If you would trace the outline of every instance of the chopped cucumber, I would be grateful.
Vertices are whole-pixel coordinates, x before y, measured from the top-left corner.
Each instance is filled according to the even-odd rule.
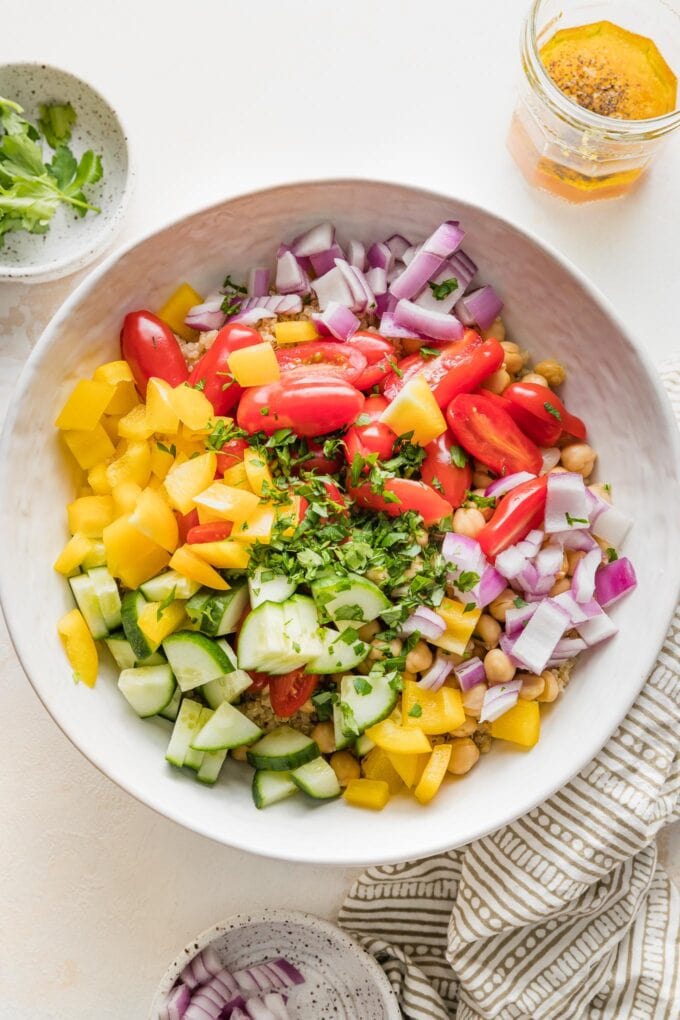
[[[167,761],[176,766],[182,767],[192,739],[198,729],[202,708],[201,704],[188,698],[184,698],[180,706],[165,757]]]
[[[347,671],[352,669],[365,659],[369,651],[369,645],[361,640],[355,632],[354,628],[345,630],[342,634],[331,628],[321,628],[321,637],[324,647],[323,653],[308,661],[305,668],[308,673],[327,674]]]
[[[164,602],[170,598],[184,600],[190,599],[201,587],[198,583],[183,576],[173,570],[168,570],[145,582],[140,586],[140,590],[148,601]]]
[[[296,587],[285,575],[278,575],[269,570],[258,567],[248,579],[248,584],[251,608],[254,609],[265,602],[282,603],[295,593]]]
[[[230,671],[232,667],[222,648],[214,641],[200,633],[189,631],[179,631],[168,636],[163,642],[163,649],[182,691],[186,692],[217,679]]]
[[[201,688],[201,692],[210,707],[216,710],[223,702],[234,703],[244,691],[252,685],[252,681],[249,675],[243,670],[237,669],[206,684]]]
[[[91,540],[91,547],[89,551],[85,556],[82,562],[82,566],[83,570],[89,571],[90,569],[106,565],[106,550],[103,541],[97,540]]]
[[[319,749],[315,741],[289,726],[283,725],[269,732],[247,751],[247,760],[254,768],[277,771],[287,771],[298,767],[319,756]]]
[[[346,735],[358,736],[370,727],[388,716],[395,706],[399,696],[398,684],[388,675],[370,675],[366,677],[346,676],[342,678],[340,688],[340,709],[343,715],[342,728]],[[365,689],[365,693],[359,692]]]
[[[184,765],[198,772],[202,766],[205,755],[203,750],[194,748],[192,743],[186,753],[185,758]],[[206,707],[202,707],[196,732],[193,739],[209,721],[213,714],[212,710]]]
[[[237,658],[234,650],[226,639],[223,637],[217,640],[217,644],[223,651],[229,662],[231,667],[231,671],[235,671],[237,668]]]
[[[196,776],[197,780],[207,785],[213,785],[217,780],[223,764],[229,752],[225,751],[207,752],[204,753],[202,762]]]
[[[291,779],[297,786],[310,796],[316,799],[330,799],[340,796],[341,790],[336,774],[330,764],[323,757],[319,757],[291,771]]]
[[[246,716],[227,702],[223,702],[215,711],[210,713],[210,717],[198,733],[194,735],[191,746],[196,750],[203,751],[214,751],[235,748],[252,743],[262,736],[262,730]]]
[[[118,685],[119,689],[133,709],[142,718],[146,718],[160,713],[168,706],[174,695],[176,684],[170,666],[168,664],[124,669],[119,676]]]
[[[157,652],[144,659],[137,659],[129,642],[121,630],[105,638],[105,642],[119,669],[130,669],[136,666],[148,666],[164,664],[166,660],[164,656]]]
[[[141,630],[138,623],[139,616],[148,602],[140,590],[127,592],[123,597],[121,613],[123,629],[126,637],[130,644],[137,659],[145,659],[156,650]]]
[[[369,753],[376,745],[364,732],[356,739],[355,746],[356,753],[359,757],[363,757]]]
[[[253,774],[252,789],[253,802],[258,809],[264,808],[288,798],[298,792],[298,786],[293,781],[289,772],[285,771],[259,770]]]
[[[189,618],[199,631],[213,637],[234,632],[241,617],[248,604],[248,588],[244,581],[223,592],[217,592],[201,589],[186,603],[186,611]]]
[[[96,592],[93,581],[86,573],[69,578],[69,583],[76,603],[94,639],[106,638],[109,633]]]
[[[173,722],[176,720],[182,698],[182,693],[179,687],[176,685],[173,697],[166,707],[159,712],[160,716],[168,720]]]
[[[372,582],[358,574],[342,575],[329,575],[317,579],[311,585],[313,597],[323,620],[332,620],[340,630],[372,621],[391,606],[390,602],[377,586]]]
[[[88,575],[92,582],[107,629],[111,632],[121,627],[121,601],[116,581],[105,566],[89,569]]]
[[[301,653],[294,650],[292,642],[284,631],[285,618],[283,605],[268,602],[260,605],[247,616],[241,629],[238,640],[238,664],[239,668],[270,673],[286,673],[303,665],[305,660]]]
[[[353,739],[353,734],[345,733],[343,728],[344,726],[344,717],[340,704],[334,704],[333,709],[334,741],[336,750],[343,750],[352,745]]]

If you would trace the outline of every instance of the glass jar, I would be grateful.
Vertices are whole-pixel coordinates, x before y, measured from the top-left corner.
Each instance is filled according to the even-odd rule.
[[[680,0],[601,0],[597,2],[561,0],[534,0],[524,24],[521,41],[522,77],[520,93],[508,136],[508,147],[520,169],[531,184],[574,202],[622,196],[636,184],[667,135],[680,125],[680,107],[664,115],[642,120],[627,120],[604,116],[582,107],[560,90],[548,74],[539,55],[542,47],[558,30],[605,20],[652,39],[675,74],[680,75]]]

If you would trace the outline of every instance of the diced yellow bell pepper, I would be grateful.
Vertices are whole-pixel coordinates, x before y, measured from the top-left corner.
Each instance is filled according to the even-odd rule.
[[[361,762],[361,770],[366,779],[383,781],[387,784],[390,795],[398,793],[404,785],[401,777],[395,769],[386,752],[381,747],[374,747]]]
[[[107,405],[115,393],[115,387],[91,380],[81,380],[76,385],[62,409],[55,423],[57,428],[65,430],[92,430],[100,420]]]
[[[273,529],[276,518],[277,508],[269,504],[260,504],[250,513],[247,519],[235,524],[231,536],[236,542],[249,544],[257,541],[264,544],[270,544]]]
[[[170,567],[183,576],[202,585],[219,590],[228,590],[230,586],[211,566],[196,555],[189,546],[185,545],[177,549],[170,560]]]
[[[388,425],[398,436],[413,432],[411,442],[422,446],[426,445],[442,434],[446,429],[446,421],[429,385],[422,375],[418,375],[407,382],[381,415],[379,420]]]
[[[105,414],[101,420],[101,424],[111,441],[115,444],[119,443],[118,426],[121,416]]]
[[[276,322],[273,327],[276,340],[279,345],[293,344],[320,339],[315,324],[310,320],[287,320],[289,321]]]
[[[118,516],[125,514],[128,515],[134,510],[141,495],[142,491],[141,487],[135,482],[128,479],[117,484],[112,491],[112,493]]]
[[[199,507],[205,507],[220,515],[220,519],[241,522],[251,517],[260,502],[259,497],[251,492],[226,485],[222,482],[216,480],[208,487],[194,496],[194,503]]]
[[[192,443],[199,443],[203,449],[205,446],[205,437],[213,432],[215,427],[215,423],[219,421],[227,421],[231,423],[233,419],[212,417],[203,427],[195,428],[191,428],[185,424],[180,425],[180,433],[182,438]]]
[[[64,430],[62,434],[65,443],[81,468],[88,470],[100,461],[113,456],[115,449],[114,445],[101,424],[96,424],[92,430]]]
[[[141,492],[135,507],[130,516],[130,523],[154,542],[170,552],[174,552],[178,543],[178,526],[176,517],[167,502],[159,492],[148,488]]]
[[[435,746],[432,751],[430,758],[414,791],[416,799],[423,804],[429,803],[437,793],[446,775],[452,752],[452,745],[443,743]]]
[[[194,497],[207,488],[214,478],[216,465],[216,456],[214,452],[210,451],[182,463],[177,460],[164,479],[165,488],[168,494],[170,505],[184,514],[190,512],[194,507]]]
[[[159,440],[151,443],[151,469],[152,475],[161,481],[163,481],[174,463],[174,457],[171,448],[173,444],[163,442],[164,450],[159,444]]]
[[[148,483],[151,471],[151,453],[148,443],[144,441],[128,441],[124,450],[107,468],[106,476],[112,490],[121,482],[130,480],[136,482],[142,489]]]
[[[173,389],[172,403],[176,413],[181,422],[186,425],[193,431],[205,428],[210,420],[214,418],[214,410],[211,404],[201,391],[192,387],[186,383],[182,383]]]
[[[382,810],[388,802],[390,794],[387,782],[381,780],[359,779],[354,778],[349,781],[343,794],[344,798],[349,805],[375,810]]]
[[[69,529],[72,534],[81,533],[89,538],[101,538],[104,528],[115,519],[116,513],[113,498],[108,495],[94,495],[80,497],[67,506]]]
[[[98,367],[93,374],[93,380],[115,386],[115,392],[106,407],[106,413],[110,415],[124,415],[140,402],[135,387],[134,379],[129,365],[123,360],[110,362]]]
[[[244,461],[241,461],[229,468],[224,472],[223,479],[224,483],[235,488],[244,488],[252,492]]]
[[[278,381],[280,377],[280,367],[273,348],[269,343],[265,342],[232,352],[227,359],[229,369],[237,383],[244,387],[259,386]]]
[[[388,757],[393,767],[407,787],[411,789],[416,785],[420,778],[428,760],[428,754],[403,754],[395,752],[389,752]]]
[[[467,610],[465,605],[458,601],[445,597],[435,611],[445,621],[447,628],[439,638],[431,639],[431,643],[436,645],[451,653],[462,655],[469,640],[481,615],[481,609],[475,608]]]
[[[99,540],[88,540],[90,547],[82,562],[82,569],[89,570],[98,566],[102,566],[106,565],[106,553],[103,541]]]
[[[165,380],[153,377],[149,380],[146,395],[146,422],[151,428],[153,432],[171,435],[176,435],[179,428],[179,417],[173,402],[174,390]]]
[[[101,461],[93,466],[89,471],[87,477],[88,483],[95,494],[102,495],[106,495],[111,492],[106,473],[108,465],[107,461]]]
[[[139,627],[155,651],[167,636],[180,628],[186,619],[184,601],[176,600],[163,609],[161,602],[150,602],[142,609],[137,621]]]
[[[433,735],[451,732],[461,726],[466,719],[460,692],[450,687],[443,687],[436,691],[427,690],[421,687],[414,681],[405,681],[402,693],[402,722],[404,726],[418,726],[425,734]]]
[[[79,533],[75,533],[68,541],[53,566],[56,571],[66,576],[70,575],[79,568],[90,550],[91,546],[91,541],[87,537]]]
[[[250,447],[244,451],[243,463],[247,479],[250,487],[254,493],[261,497],[266,490],[271,491],[273,480],[264,454],[257,450]]]
[[[185,320],[190,309],[203,303],[203,298],[186,282],[180,285],[169,297],[158,312],[158,317],[168,325],[172,331],[187,341],[195,340],[197,336],[197,331],[185,325]]]
[[[207,508],[199,506],[195,508],[198,514],[198,519],[200,524],[211,523],[217,521],[223,522],[225,519],[213,511]]]
[[[119,419],[118,426],[118,433],[120,437],[128,440],[139,441],[143,441],[149,438],[153,433],[154,429],[149,423],[147,419],[145,405],[140,403],[135,406],[125,415]]]
[[[214,567],[222,569],[246,569],[250,556],[250,551],[245,544],[226,539],[213,542],[191,544],[186,547],[202,560]]]
[[[431,749],[430,741],[422,730],[414,726],[404,727],[397,724],[394,719],[389,717],[366,730],[367,736],[378,746],[389,752],[394,752],[404,754],[417,754],[428,753]]]
[[[131,525],[128,516],[121,516],[104,529],[103,536],[108,568],[112,575],[119,578],[126,587],[133,589],[161,572],[167,565],[170,557],[168,552],[142,534],[138,529]]]
[[[91,688],[96,684],[98,670],[98,655],[95,643],[82,615],[78,609],[73,609],[59,620],[57,628],[69,662],[74,672],[74,678],[77,682],[81,681]]]
[[[293,493],[288,503],[279,503],[274,506],[277,523],[288,525],[281,533],[283,537],[288,538],[292,536],[301,520],[301,500],[300,496]]]
[[[540,710],[537,702],[525,700],[520,698],[516,704],[501,716],[491,723],[491,737],[506,740],[527,748],[532,748],[538,742],[540,735]]]

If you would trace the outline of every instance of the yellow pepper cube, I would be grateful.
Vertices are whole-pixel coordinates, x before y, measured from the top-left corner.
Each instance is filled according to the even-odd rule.
[[[159,491],[148,488],[141,492],[134,509],[130,516],[130,523],[154,542],[170,552],[174,552],[178,543],[178,527],[177,520],[172,510]]]
[[[89,538],[101,538],[104,529],[115,519],[116,513],[113,498],[108,495],[94,495],[80,497],[67,506],[69,529],[72,534],[80,533]]]
[[[257,450],[250,447],[244,451],[243,463],[246,476],[250,487],[254,493],[261,497],[268,489],[270,492],[273,485],[273,479],[264,454]]]
[[[540,735],[540,712],[538,702],[519,699],[517,703],[500,717],[491,723],[491,736],[498,739],[506,740],[527,748],[532,748],[538,742]]]
[[[93,569],[94,567],[106,565],[106,553],[104,545],[101,540],[88,540],[90,547],[85,557],[82,562],[82,568],[85,570]]]
[[[183,601],[175,600],[168,607],[163,607],[161,602],[151,602],[144,606],[138,618],[138,626],[152,646],[153,650],[157,649],[163,640],[182,626],[186,619]]]
[[[134,379],[129,365],[123,360],[117,360],[98,367],[93,374],[93,380],[115,386],[115,392],[106,407],[106,413],[110,415],[124,415],[140,402],[135,387]]]
[[[214,410],[212,405],[201,391],[190,386],[186,383],[182,383],[173,389],[172,404],[180,421],[194,431],[206,428],[208,423],[214,416]]]
[[[186,282],[178,287],[165,302],[157,314],[177,335],[188,341],[194,341],[197,336],[197,331],[185,325],[185,320],[190,309],[203,303],[203,297]]]
[[[144,441],[129,441],[119,456],[107,467],[106,476],[112,489],[122,481],[135,481],[141,488],[147,485],[151,472],[151,453],[148,443]]]
[[[260,386],[278,381],[280,377],[280,367],[273,348],[269,343],[265,342],[232,352],[227,359],[228,366],[237,383],[244,387]]]
[[[288,320],[290,321],[276,322],[273,327],[276,340],[279,345],[294,344],[302,342],[311,341],[319,339],[319,335],[315,325],[311,320]]]
[[[152,435],[154,430],[147,420],[146,409],[145,404],[137,404],[132,410],[118,420],[118,433],[120,437],[128,440],[139,441],[144,441]]]
[[[195,555],[191,547],[184,545],[177,549],[170,560],[170,567],[183,576],[202,585],[219,590],[228,590],[230,586],[217,572],[212,566]]]
[[[373,810],[382,810],[386,805],[390,796],[390,792],[387,782],[381,780],[361,779],[351,779],[345,789],[343,796],[347,803],[353,806],[361,807]]]
[[[366,730],[366,734],[377,746],[383,748],[386,752],[405,754],[418,754],[429,753],[431,749],[430,741],[421,728],[414,726],[404,727],[399,725],[393,718],[389,717]]]
[[[268,545],[271,541],[272,533],[278,509],[271,505],[262,504],[254,509],[247,519],[235,525],[231,537],[238,543],[250,543],[259,542]]]
[[[476,608],[469,608],[456,600],[444,598],[436,610],[445,622],[447,628],[439,638],[431,639],[431,643],[451,653],[462,655],[481,615],[481,609]]]
[[[195,508],[198,514],[198,519],[200,524],[210,523],[218,521],[223,522],[225,519],[210,509],[199,506]]]
[[[96,424],[94,428],[89,430],[65,430],[62,434],[65,443],[81,468],[88,470],[100,461],[112,456],[115,451],[114,445],[101,424]]]
[[[421,776],[428,759],[428,754],[403,754],[396,752],[388,752],[388,757],[393,767],[398,774],[405,785],[410,789],[416,785]]]
[[[374,747],[362,761],[361,765],[362,773],[367,779],[383,781],[387,784],[390,795],[394,795],[402,789],[404,784],[400,775],[395,769],[386,752],[381,747]]]
[[[250,484],[244,461],[242,461],[229,468],[224,472],[223,479],[224,483],[230,486],[238,488],[244,488],[250,491],[253,491]]]
[[[213,567],[221,569],[246,569],[250,556],[250,550],[242,543],[227,539],[219,541],[193,544],[186,546],[193,554]]]
[[[259,497],[251,492],[226,485],[222,482],[216,480],[209,487],[195,495],[194,502],[198,507],[204,507],[219,515],[220,519],[228,520],[239,523],[250,518],[260,503]]]
[[[165,380],[156,377],[149,379],[146,395],[146,421],[153,432],[171,435],[176,435],[179,428],[179,417],[173,402],[174,390]]]
[[[95,428],[115,392],[115,387],[105,383],[96,382],[92,380],[81,380],[76,385],[62,409],[55,423],[57,428],[65,430],[90,430]]]
[[[96,646],[88,627],[82,615],[78,609],[73,609],[59,620],[57,627],[58,633],[64,647],[67,658],[74,672],[74,678],[76,682],[82,682],[91,688],[95,685],[98,673],[98,655]]]
[[[142,534],[130,522],[128,516],[121,516],[103,530],[103,540],[106,551],[106,558],[109,571],[121,580],[126,587],[133,589],[161,572],[167,565],[170,557],[168,552]]]
[[[175,461],[172,449],[172,443],[156,441],[151,444],[151,469],[152,475],[162,482],[164,480]]]
[[[121,416],[105,414],[101,420],[101,424],[107,434],[113,443],[116,444],[119,442],[118,427]]]
[[[416,787],[414,793],[417,800],[423,804],[429,803],[437,793],[446,775],[452,752],[452,744],[438,744],[433,748],[430,758]]]
[[[111,492],[106,473],[108,466],[107,461],[103,461],[96,464],[88,471],[87,480],[89,485],[94,493],[100,495],[105,495]]]
[[[451,732],[461,726],[466,719],[460,692],[450,687],[443,687],[436,691],[426,690],[413,681],[405,681],[402,693],[402,721],[404,726],[416,725],[426,734],[433,735]]]
[[[422,376],[418,375],[408,381],[380,416],[380,420],[387,425],[398,435],[413,433],[410,441],[415,444],[425,446],[446,431],[446,421],[428,383]]]
[[[75,533],[68,541],[53,566],[56,571],[66,576],[73,574],[81,565],[90,550],[92,542],[87,537],[79,533]]]
[[[182,462],[177,458],[174,464],[165,477],[164,483],[170,505],[184,514],[189,513],[194,507],[194,498],[208,487],[214,478],[216,465],[216,456],[214,452],[210,451]]]
[[[141,495],[142,491],[141,487],[135,482],[131,480],[124,480],[116,485],[112,491],[112,494],[118,515],[129,515],[134,510]]]

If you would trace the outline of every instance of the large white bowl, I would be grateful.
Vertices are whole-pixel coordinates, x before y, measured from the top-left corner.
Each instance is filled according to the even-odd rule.
[[[97,767],[137,798],[181,824],[221,842],[267,856],[325,864],[350,865],[404,860],[464,844],[525,813],[560,787],[600,749],[632,703],[654,661],[678,596],[680,565],[678,437],[670,409],[653,368],[595,289],[556,253],[511,224],[464,201],[397,185],[360,181],[337,181],[291,185],[233,199],[184,219],[114,255],[83,282],[56,315],[31,356],[19,382],[0,451],[1,532],[6,540],[0,566],[0,594],[15,648],[37,693],[63,731]],[[69,388],[98,364],[118,356],[118,333],[124,312],[141,307],[157,308],[175,284],[186,279],[206,293],[224,276],[270,260],[276,244],[324,217],[337,223],[341,239],[382,237],[396,230],[417,239],[446,218],[460,219],[467,230],[465,246],[505,298],[509,334],[539,358],[556,357],[567,366],[566,403],[589,422],[591,440],[599,452],[599,477],[612,483],[617,504],[636,520],[625,547],[638,572],[638,591],[613,609],[620,635],[581,659],[565,696],[544,713],[540,744],[528,754],[498,744],[466,779],[447,784],[431,807],[398,796],[381,814],[368,814],[338,802],[314,808],[302,796],[260,812],[252,806],[248,767],[228,761],[218,787],[208,790],[164,761],[169,724],[136,719],[116,689],[114,670],[105,663],[95,691],[74,685],[56,633],[55,622],[71,605],[68,587],[50,568],[66,537],[65,505],[73,497],[72,478],[52,424]]]

